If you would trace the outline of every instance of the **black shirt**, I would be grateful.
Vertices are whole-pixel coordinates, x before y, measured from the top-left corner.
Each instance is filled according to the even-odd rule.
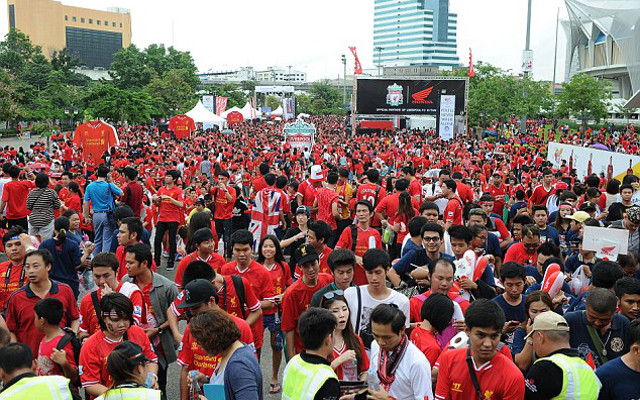
[[[525,386],[525,400],[547,400],[558,396],[561,392],[563,384],[563,370],[551,361],[547,360],[542,360],[534,363],[531,367],[526,375]],[[568,348],[555,351],[546,356],[547,357],[556,354],[562,354],[571,357],[580,357],[577,349]]]
[[[314,397],[314,400],[338,400],[340,397],[340,386],[339,382],[337,378],[332,378],[327,380],[319,390]],[[330,366],[330,362],[326,359],[316,355],[307,354],[304,350],[300,355],[303,361],[313,364],[322,364]]]

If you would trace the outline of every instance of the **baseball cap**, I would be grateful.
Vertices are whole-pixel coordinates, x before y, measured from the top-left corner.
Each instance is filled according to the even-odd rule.
[[[640,222],[640,207],[636,206],[632,206],[627,210],[626,215],[630,222],[635,224],[639,224]]]
[[[152,361],[146,357],[143,350],[141,346],[133,342],[126,340],[114,347],[114,351],[122,352],[128,359],[137,364],[142,364],[148,362]]]
[[[309,244],[304,244],[296,249],[295,253],[295,257],[297,260],[297,266],[301,266],[308,262],[313,261],[318,261],[319,257],[317,252],[313,246]]]
[[[588,219],[592,217],[585,211],[578,211],[567,217],[573,220],[578,222],[583,223]]]
[[[214,237],[210,229],[205,227],[206,228],[201,228],[197,230],[196,231],[193,235],[192,241],[196,245],[205,241],[210,240]]]
[[[200,204],[201,205],[205,205],[205,201],[203,197],[200,197],[196,199],[195,202],[196,205]]]
[[[311,172],[309,180],[313,182],[318,182],[324,180],[325,177],[322,168],[322,166],[318,165],[313,165],[311,168]]]
[[[592,202],[586,201],[580,206],[580,211],[585,211],[587,212],[592,211],[596,211],[596,206]]]
[[[527,339],[533,332],[538,331],[562,331],[569,332],[570,328],[565,318],[553,311],[547,311],[537,315],[533,323],[531,332],[524,338]]]
[[[211,297],[215,297],[216,291],[215,286],[209,281],[205,279],[195,279],[187,284],[184,291],[184,300],[175,307],[180,309],[193,307],[208,301]]]
[[[308,216],[310,216],[310,210],[307,206],[301,205],[303,206],[298,206],[295,213],[298,214],[304,213],[305,214]]]

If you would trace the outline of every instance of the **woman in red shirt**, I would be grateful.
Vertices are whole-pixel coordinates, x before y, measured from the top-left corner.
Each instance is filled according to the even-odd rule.
[[[400,248],[408,232],[408,224],[411,219],[419,213],[412,205],[411,195],[407,192],[401,192],[398,199],[398,209],[395,216],[392,217],[390,222],[391,228],[396,234],[396,240],[394,245],[394,249],[390,249],[391,255],[400,256]]]
[[[362,340],[355,332],[349,320],[350,311],[341,289],[325,293],[322,299],[322,307],[332,312],[337,319],[338,323],[334,332],[334,345],[332,354],[330,358],[331,366],[334,370],[339,380],[350,381],[355,381],[359,380],[366,381],[366,377],[369,366],[369,360],[364,347]]]

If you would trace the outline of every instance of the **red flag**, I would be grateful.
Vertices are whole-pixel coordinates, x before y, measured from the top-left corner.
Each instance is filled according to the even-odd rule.
[[[226,97],[216,97],[216,113],[217,115],[221,115],[226,109],[228,98]]]
[[[363,72],[362,67],[356,52],[356,47],[349,47],[349,48],[353,55],[355,59],[355,68],[354,73],[355,75],[364,73]]]
[[[474,77],[475,75],[473,64],[472,55],[472,51],[470,47],[469,49],[469,60],[468,73],[468,77]]]

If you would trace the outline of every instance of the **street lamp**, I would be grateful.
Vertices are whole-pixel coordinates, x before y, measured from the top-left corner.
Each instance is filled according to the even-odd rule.
[[[528,0],[528,9],[526,31],[526,37],[525,54],[527,54],[527,57],[530,57],[530,36],[531,16],[531,12],[532,0]],[[528,77],[530,69],[528,65],[524,66],[523,77],[523,96],[525,100],[528,95],[527,90],[527,85],[526,78]],[[521,132],[524,134],[526,131],[526,126],[527,118],[526,111],[521,118]],[[522,61],[529,61],[529,58]]]
[[[343,53],[341,57],[344,69],[343,80],[343,105],[346,104],[346,62],[346,57]]]

